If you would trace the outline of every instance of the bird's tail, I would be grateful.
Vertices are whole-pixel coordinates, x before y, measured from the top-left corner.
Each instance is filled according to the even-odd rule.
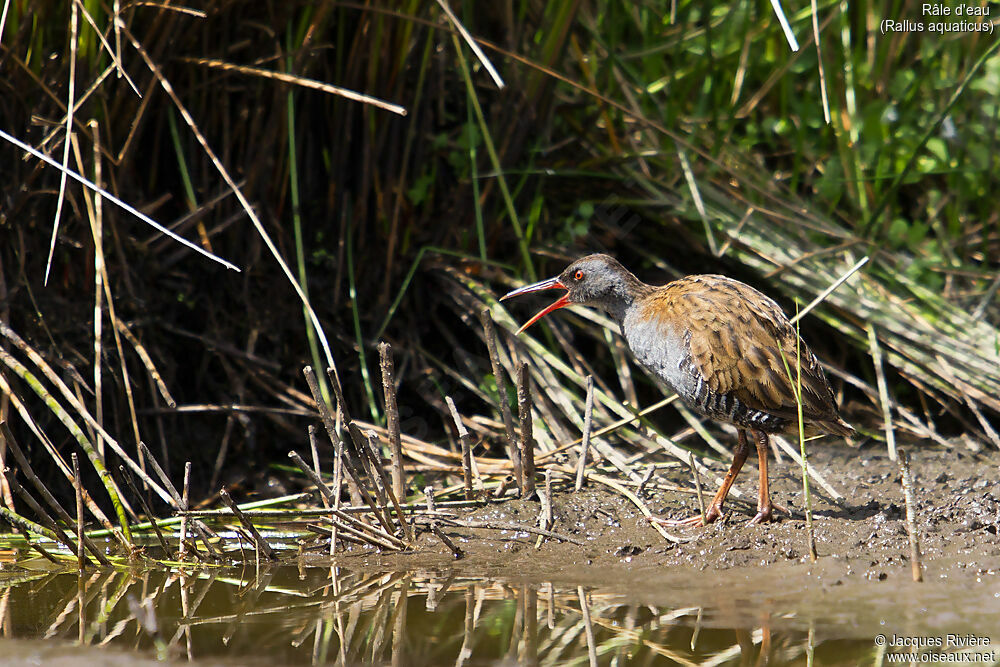
[[[837,416],[836,420],[831,420],[819,422],[814,422],[812,426],[819,432],[842,436],[851,436],[856,435],[855,429],[841,418]]]

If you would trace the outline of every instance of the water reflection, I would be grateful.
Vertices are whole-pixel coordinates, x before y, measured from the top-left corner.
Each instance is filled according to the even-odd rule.
[[[769,613],[758,614],[744,625],[733,626],[731,615],[699,607],[668,608],[627,602],[621,595],[550,583],[532,584],[468,577],[433,571],[366,573],[335,568],[283,567],[257,571],[222,570],[65,573],[21,573],[18,579],[0,579],[0,626],[4,638],[57,638],[92,645],[112,645],[172,659],[309,664],[473,665],[478,664],[658,664],[665,659],[684,665],[750,665],[871,660],[871,641],[829,641],[814,649],[811,631],[775,621]]]

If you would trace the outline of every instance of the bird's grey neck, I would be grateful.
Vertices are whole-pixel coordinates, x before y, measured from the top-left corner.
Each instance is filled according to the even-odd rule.
[[[603,309],[615,323],[620,326],[629,310],[633,307],[637,300],[647,293],[652,288],[629,274],[629,279],[616,288],[614,293],[594,304]]]
[[[634,303],[634,298],[630,297],[626,299],[611,299],[602,301],[599,305],[617,325],[621,325],[628,310]]]

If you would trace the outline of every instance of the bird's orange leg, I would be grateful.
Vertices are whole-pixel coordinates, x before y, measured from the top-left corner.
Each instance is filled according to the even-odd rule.
[[[758,455],[759,475],[759,487],[757,513],[754,518],[750,520],[749,524],[757,524],[772,521],[773,505],[770,498],[767,465],[769,438],[766,433],[759,431],[753,431]]]
[[[719,489],[705,513],[704,524],[700,514],[683,520],[666,520],[651,516],[650,520],[669,526],[701,526],[713,522],[721,516],[723,504],[734,482],[749,454],[749,447],[744,429],[738,429],[738,444],[734,454],[733,461]]]

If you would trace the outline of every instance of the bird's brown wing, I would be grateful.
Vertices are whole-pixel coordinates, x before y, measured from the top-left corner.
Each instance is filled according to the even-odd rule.
[[[748,407],[791,420],[798,419],[794,387],[799,382],[797,356],[801,358],[801,391],[804,420],[832,432],[848,432],[838,416],[835,399],[817,358],[797,336],[794,327],[774,301],[746,284],[721,276],[704,275],[690,277],[671,283],[665,293],[673,310],[684,314],[692,364],[705,380],[711,391],[734,396]]]

